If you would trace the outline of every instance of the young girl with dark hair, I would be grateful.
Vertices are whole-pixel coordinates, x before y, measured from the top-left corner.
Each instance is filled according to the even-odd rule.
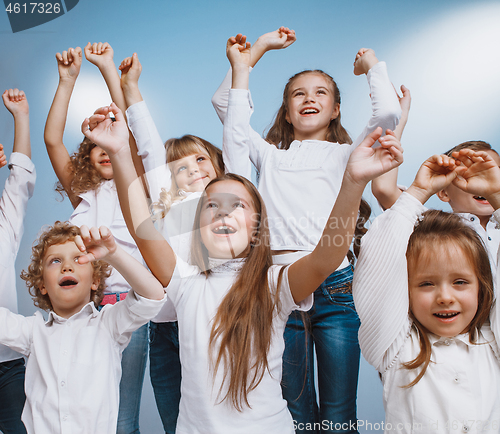
[[[286,27],[259,37],[253,49],[242,35],[230,38],[227,44],[227,53],[232,69],[232,90],[226,80],[214,96],[213,101],[224,121],[224,160],[231,171],[241,147],[246,149],[259,174],[259,190],[268,208],[274,264],[287,264],[313,251],[319,240],[330,209],[336,201],[349,157],[365,137],[379,126],[385,131],[396,127],[401,110],[393,87],[388,78],[385,64],[378,61],[372,50],[362,49],[357,53],[354,68],[355,75],[366,74],[369,82],[373,114],[361,135],[353,142],[340,122],[340,93],[335,81],[323,71],[309,70],[293,75],[283,91],[283,102],[265,140],[249,127],[250,117],[253,107],[248,89],[249,69],[263,53],[270,49],[285,47],[295,40],[295,34]],[[285,333],[285,352],[283,358],[283,393],[297,426],[296,432],[319,432],[331,429],[321,427],[322,420],[342,428],[339,432],[351,432],[356,423],[356,396],[360,354],[357,336],[359,321],[352,298],[352,279],[353,267],[347,257],[339,266],[315,291],[313,308],[304,315],[298,312],[291,313]],[[359,238],[364,232],[364,223],[370,215],[370,207],[364,202],[357,227]],[[318,361],[319,409],[315,392],[314,351]],[[356,235],[355,248],[360,243]]]

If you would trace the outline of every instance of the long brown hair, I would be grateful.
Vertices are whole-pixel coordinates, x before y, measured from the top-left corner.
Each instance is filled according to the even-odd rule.
[[[266,135],[266,141],[270,142],[280,149],[288,149],[294,138],[294,127],[286,119],[287,112],[291,93],[291,88],[295,80],[304,75],[311,74],[317,74],[322,76],[329,84],[333,93],[334,99],[334,104],[340,106],[341,101],[340,92],[336,83],[330,75],[321,70],[305,70],[296,74],[289,79],[283,91],[283,102],[277,113],[273,124]],[[341,115],[339,109],[339,115],[330,122],[325,140],[332,142],[345,143],[352,144],[352,140],[347,132],[341,124]]]
[[[214,168],[217,177],[224,175],[225,167],[222,156],[222,151],[211,143],[195,135],[185,135],[179,138],[171,138],[165,142],[166,154],[166,163],[170,163],[188,156],[199,153],[204,150],[208,155]],[[171,186],[169,190],[162,188],[158,202],[152,204],[152,213],[157,218],[164,218],[170,209],[173,203],[178,202],[186,197],[180,192],[172,171],[171,176]]]
[[[469,334],[469,341],[475,344],[481,328],[489,316],[493,301],[493,282],[489,259],[482,240],[474,230],[466,225],[458,215],[437,210],[430,210],[423,213],[423,218],[416,226],[409,240],[407,251],[408,270],[418,265],[419,260],[430,252],[435,245],[452,244],[461,249],[469,259],[474,269],[479,282],[478,303],[477,312],[466,330]],[[412,314],[410,305],[410,316],[417,331],[420,343],[420,354],[414,359],[402,365],[407,369],[414,369],[423,366],[417,377],[405,387],[411,387],[418,383],[425,373],[431,359],[432,348],[428,336],[429,332]]]
[[[98,172],[90,160],[90,154],[92,150],[96,145],[86,137],[80,144],[77,151],[70,156],[69,168],[72,176],[71,187],[71,193],[77,196],[86,192],[97,189],[105,180]],[[61,183],[57,181],[55,188],[55,190],[63,196],[67,193]]]
[[[238,276],[219,306],[214,318],[210,335],[209,351],[212,356],[212,368],[214,377],[222,365],[224,377],[219,394],[221,402],[227,399],[240,412],[244,405],[249,406],[248,394],[258,386],[269,367],[267,358],[273,333],[273,317],[280,312],[279,289],[284,268],[280,270],[276,288],[269,288],[267,273],[272,264],[266,211],[262,198],[252,183],[240,176],[233,174],[226,174],[221,177],[213,180],[208,184],[205,191],[209,190],[210,186],[221,181],[235,181],[241,183],[251,196],[257,224],[252,237],[251,249]],[[208,252],[203,244],[199,230],[201,209],[206,198],[206,192],[199,202],[194,224],[193,247],[192,259],[204,272],[208,276],[210,272],[208,265]]]

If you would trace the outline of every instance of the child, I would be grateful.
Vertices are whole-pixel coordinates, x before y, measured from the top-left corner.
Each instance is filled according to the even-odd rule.
[[[5,308],[0,308],[0,342],[27,357],[26,380],[26,401],[22,418],[28,433],[115,433],[118,412],[118,391],[121,374],[121,355],[128,343],[132,332],[145,323],[158,312],[166,298],[162,287],[141,264],[117,246],[109,230],[105,227],[89,229],[83,226],[81,230],[68,223],[57,222],[42,234],[32,250],[32,263],[20,276],[26,281],[36,306],[49,311],[48,320],[44,320],[40,312],[31,317],[24,317],[11,312]],[[106,306],[99,312],[97,308],[101,300],[109,267],[104,258],[123,275],[134,288],[124,302]]]
[[[221,150],[202,138],[192,135],[169,139],[164,145],[139,90],[138,81],[142,68],[136,53],[132,57],[126,58],[120,66],[122,73],[122,86],[127,106],[127,117],[130,129],[135,137],[139,153],[145,168],[150,197],[153,202],[152,208],[155,215],[157,228],[169,242],[176,254],[186,262],[190,261],[191,238],[195,213],[198,202],[205,187],[211,180],[224,174],[224,166]],[[178,339],[177,318],[172,304],[167,302],[161,312],[150,324],[150,374],[157,405],[166,434],[175,434],[180,396],[180,384],[181,368],[178,354],[179,348]],[[170,367],[167,371],[164,366]]]
[[[177,434],[271,432],[276,434],[293,432],[292,420],[282,396],[280,387],[283,345],[282,335],[289,312],[297,308],[308,309],[311,305],[310,295],[321,281],[342,262],[351,242],[361,195],[368,180],[402,162],[400,143],[390,135],[382,142],[383,148],[370,148],[381,135],[380,129],[372,133],[351,157],[339,196],[330,216],[320,242],[311,254],[286,267],[272,266],[268,238],[265,208],[257,190],[244,178],[230,174],[209,183],[198,206],[193,243],[193,256],[196,266],[189,266],[179,259],[168,244],[148,223],[148,212],[145,197],[131,171],[132,162],[126,141],[126,126],[120,110],[113,103],[110,108],[117,118],[112,123],[109,116],[90,132],[88,126],[96,118],[86,119],[81,127],[85,135],[106,149],[115,167],[118,192],[126,221],[150,269],[163,285],[168,285],[168,292],[175,306],[179,322],[180,353],[183,373],[181,400]],[[348,223],[341,227],[333,223],[339,218]]]
[[[119,205],[113,178],[113,170],[109,158],[104,151],[85,138],[76,153],[70,156],[63,142],[63,136],[70,98],[80,70],[82,59],[82,50],[78,46],[56,54],[59,74],[59,84],[45,125],[45,141],[50,160],[59,181],[58,191],[66,193],[74,209],[69,221],[78,226],[105,226],[111,229],[118,244],[139,261],[142,261],[139,250],[127,231]],[[139,431],[139,415],[142,387],[147,359],[148,337],[147,324],[135,332],[123,356],[122,365],[125,380],[121,386],[118,434],[131,434]],[[125,106],[117,71],[113,64],[113,51],[108,44],[96,43],[85,46],[85,56],[100,68],[113,98]],[[113,270],[107,282],[107,289],[102,302],[104,305],[122,300],[130,290],[130,286],[120,274]]]
[[[363,355],[382,375],[386,415],[385,432],[480,432],[497,433],[500,413],[499,389],[500,369],[498,358],[498,337],[500,333],[497,316],[499,305],[494,303],[493,282],[488,257],[479,236],[457,216],[439,211],[425,211],[423,204],[435,193],[453,183],[466,193],[485,196],[496,211],[492,217],[500,222],[500,169],[488,153],[465,150],[451,154],[456,160],[445,155],[434,155],[424,163],[407,192],[402,193],[396,204],[375,220],[363,240],[354,280],[354,299],[361,319],[360,342]]]
[[[0,203],[0,306],[8,309],[12,312],[17,313],[17,297],[16,290],[15,261],[23,233],[23,223],[28,201],[33,193],[36,175],[34,166],[30,158],[31,154],[29,122],[29,106],[24,92],[17,89],[9,89],[4,92],[2,96],[5,106],[13,114],[15,131],[13,150],[9,162],[10,175],[6,181]],[[4,345],[0,345],[0,430],[5,433],[27,433],[21,420],[21,416],[25,401],[24,383],[25,375],[25,364],[22,355]],[[2,144],[0,147],[0,168],[7,164]]]
[[[265,140],[250,128],[251,101],[248,90],[249,67],[254,63],[254,55],[244,36],[238,35],[227,42],[227,54],[232,66],[232,88],[229,93],[227,114],[225,119],[223,154],[230,170],[237,147],[246,147],[252,161],[260,175],[259,188],[269,212],[273,260],[275,264],[288,264],[314,250],[329,212],[337,197],[348,158],[365,136],[379,126],[385,130],[396,126],[401,111],[384,63],[378,61],[372,50],[362,49],[356,54],[354,74],[367,74],[374,115],[354,144],[340,122],[340,96],[336,84],[330,76],[321,71],[303,71],[290,79],[284,90],[283,103]],[[297,423],[297,433],[322,421],[349,427],[356,421],[356,396],[359,360],[359,347],[357,337],[359,322],[352,299],[352,266],[346,257],[340,266],[315,292],[315,307],[307,316],[307,328],[298,312],[292,313],[286,330],[283,377],[283,394]],[[282,28],[260,38],[269,38],[273,35],[286,46],[291,31]],[[317,405],[313,368],[313,343],[318,362],[319,410]],[[246,141],[242,138],[241,132],[247,132],[249,137]]]

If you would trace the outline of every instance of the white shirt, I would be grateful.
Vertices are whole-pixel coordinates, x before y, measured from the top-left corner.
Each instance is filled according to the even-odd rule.
[[[141,254],[128,230],[121,210],[114,180],[105,180],[97,189],[88,191],[79,195],[81,201],[75,209],[69,219],[70,223],[79,227],[83,225],[90,227],[96,227],[105,226],[110,229],[118,245],[142,264],[144,264]],[[106,281],[107,286],[104,292],[128,292],[131,288],[127,281],[113,268],[111,275]]]
[[[17,303],[16,282],[15,261],[19,248],[24,229],[23,224],[27,206],[28,200],[33,194],[36,176],[35,168],[30,158],[21,153],[12,153],[9,162],[10,174],[6,181],[0,202],[0,306],[8,309],[12,312],[17,313]],[[0,345],[0,363],[20,358],[22,356],[6,346]]]
[[[416,221],[425,208],[417,199],[407,193],[403,193],[393,207],[375,219],[367,234],[362,239],[361,252],[354,275],[353,290],[355,305],[361,321],[359,340],[362,352],[366,360],[382,373],[384,406],[386,411],[386,432],[411,433],[498,433],[500,428],[500,367],[497,338],[500,334],[497,316],[500,303],[495,304],[490,315],[490,324],[483,325],[476,344],[470,344],[468,333],[451,338],[440,338],[429,334],[432,349],[431,362],[421,380],[412,388],[402,388],[416,378],[420,369],[410,370],[402,368],[403,363],[414,359],[420,352],[418,336],[408,315],[409,303],[406,253],[408,242]],[[494,216],[497,222],[500,218],[500,211],[496,211]]]
[[[238,412],[226,401],[219,403],[217,398],[224,374],[219,370],[215,379],[209,369],[210,358],[208,350],[212,321],[221,302],[232,285],[243,263],[241,259],[232,260],[211,269],[212,273],[207,279],[196,267],[187,265],[178,259],[174,275],[166,290],[176,308],[179,324],[180,357],[182,368],[181,399],[176,434],[240,434],[257,433],[294,434],[292,419],[281,391],[282,357],[284,346],[283,332],[289,315],[293,309],[308,311],[312,305],[312,295],[298,305],[294,303],[289,287],[287,269],[283,274],[280,292],[281,312],[276,313],[273,322],[273,334],[268,355],[269,368],[258,387],[247,395],[251,408],[244,406],[243,412]],[[269,282],[271,290],[276,287],[280,266],[272,266],[268,271]]]
[[[259,189],[267,208],[271,238],[271,249],[276,250],[300,250],[310,252],[314,249],[319,241],[340,189],[346,165],[351,153],[368,134],[378,127],[394,129],[397,124],[401,111],[394,89],[388,77],[385,62],[379,62],[371,68],[367,75],[372,104],[372,116],[364,130],[352,145],[313,140],[293,141],[288,150],[281,150],[266,141],[249,126],[252,104],[248,90],[233,89],[229,90],[228,105],[224,127],[223,149],[225,162],[230,172],[237,163],[237,148],[248,148],[249,157],[259,173]],[[349,265],[346,258],[339,268]],[[213,103],[217,107],[221,107],[222,103]]]
[[[63,318],[51,311],[46,322],[39,311],[29,318],[15,314],[4,308],[0,308],[0,341],[27,357],[25,388],[26,398],[22,419],[29,434],[63,434],[116,433],[121,373],[121,354],[129,342],[132,332],[144,324],[159,311],[166,297],[162,301],[145,299],[131,291],[124,301],[113,305],[107,305],[98,313],[92,302],[83,307],[81,311],[68,319]]]

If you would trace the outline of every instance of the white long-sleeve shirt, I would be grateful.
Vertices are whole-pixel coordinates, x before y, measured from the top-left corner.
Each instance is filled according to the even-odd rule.
[[[147,322],[159,311],[165,300],[152,300],[141,297],[131,291],[124,301],[112,305],[106,305],[99,313],[92,302],[83,307],[81,311],[68,319],[63,318],[51,311],[46,322],[39,311],[30,317],[15,314],[4,308],[0,308],[0,342],[27,357],[25,388],[26,401],[22,416],[22,420],[29,434],[60,434],[116,433],[121,375],[121,355],[130,340],[131,333]]]
[[[408,278],[406,256],[408,241],[417,220],[425,208],[416,198],[405,192],[391,208],[375,219],[368,232],[362,239],[361,252],[354,275],[353,294],[356,307],[361,323],[359,338],[362,354],[382,375],[384,404],[386,412],[385,432],[412,433],[416,432],[435,433],[498,433],[500,428],[500,366],[498,346],[499,326],[497,319],[499,303],[494,304],[490,317],[490,324],[483,324],[476,344],[470,344],[468,334],[462,334],[452,338],[443,338],[433,335],[429,335],[432,348],[431,361],[422,379],[411,388],[401,387],[413,382],[420,369],[408,370],[401,365],[414,359],[420,352],[419,338],[408,314],[409,307]],[[500,222],[500,211],[496,211],[493,217]]]
[[[15,261],[19,248],[24,229],[23,223],[29,198],[33,195],[36,177],[35,167],[30,158],[24,154],[13,152],[9,161],[10,174],[6,181],[0,202],[0,306],[8,309],[12,312],[17,313],[17,299],[16,284]],[[20,354],[5,346],[0,345],[0,363],[20,358]]]
[[[321,236],[340,189],[346,165],[351,153],[367,135],[378,127],[394,129],[397,124],[401,111],[394,89],[388,77],[385,62],[379,62],[371,68],[367,75],[372,104],[372,116],[363,131],[352,145],[313,140],[293,141],[287,150],[279,149],[266,141],[249,126],[252,106],[249,90],[231,89],[228,94],[228,107],[225,117],[223,149],[224,160],[229,171],[238,164],[237,158],[244,153],[239,148],[246,148],[250,158],[260,175],[259,188],[267,209],[271,234],[271,249],[276,250],[295,250],[307,252],[314,250]],[[213,99],[214,106],[220,111],[224,104],[225,93],[221,86]],[[349,265],[346,259],[340,267]],[[223,110],[218,116],[223,116]]]

